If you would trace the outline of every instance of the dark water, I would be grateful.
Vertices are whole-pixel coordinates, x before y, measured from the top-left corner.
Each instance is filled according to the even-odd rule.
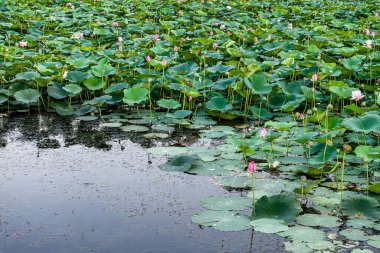
[[[210,196],[219,196],[235,194],[213,184],[212,178],[178,173],[169,173],[158,170],[157,166],[165,162],[167,158],[148,155],[143,147],[158,145],[155,141],[149,141],[138,135],[131,135],[115,130],[101,130],[96,122],[86,123],[49,116],[17,116],[7,117],[3,115],[0,120],[0,253],[12,253],[99,252],[259,252],[283,252],[282,238],[250,231],[226,233],[200,227],[191,223],[191,216],[202,209],[199,205],[199,201]],[[184,139],[193,133],[179,132],[170,141],[174,143]]]

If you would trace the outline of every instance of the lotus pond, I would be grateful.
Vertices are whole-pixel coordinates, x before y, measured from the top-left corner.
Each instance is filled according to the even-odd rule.
[[[378,252],[380,247],[380,181],[380,86],[380,1],[189,1],[183,0],[169,1],[84,1],[72,3],[64,1],[19,1],[0,2],[0,99],[1,119],[0,145],[2,201],[0,208],[1,250],[8,252],[50,252],[54,248],[62,251],[139,252]]]

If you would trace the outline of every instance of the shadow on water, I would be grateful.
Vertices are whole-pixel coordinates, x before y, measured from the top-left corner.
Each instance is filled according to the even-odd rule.
[[[128,133],[112,128],[101,128],[98,121],[87,122],[46,115],[33,115],[28,117],[21,116],[1,117],[0,128],[0,235],[0,253],[61,252],[232,252],[283,252],[281,238],[249,231],[226,233],[200,227],[191,223],[191,216],[200,210],[199,201],[210,196],[238,194],[229,192],[211,182],[210,178],[180,173],[167,173],[159,170],[158,166],[166,161],[165,157],[149,156],[143,148],[159,145],[186,145],[196,140],[197,132],[184,130],[176,131],[168,141],[147,140],[139,134]]]

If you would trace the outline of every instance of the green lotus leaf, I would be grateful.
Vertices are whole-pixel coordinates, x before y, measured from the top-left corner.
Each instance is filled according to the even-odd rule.
[[[380,211],[378,202],[374,199],[370,197],[364,196],[355,196],[357,197],[353,197],[345,198],[342,202],[341,208],[344,215],[349,215],[356,216],[363,215],[368,218],[371,219],[379,219],[380,217]]]
[[[96,66],[92,67],[92,73],[97,77],[102,77],[112,75],[116,73],[116,69],[108,64],[108,60],[105,58],[100,61],[99,60],[98,66]]]
[[[127,105],[133,106],[134,104],[138,104],[148,99],[148,90],[139,86],[134,86],[131,88],[125,89],[124,91],[124,95],[123,102],[129,104]]]
[[[337,227],[341,225],[342,223],[340,219],[336,217],[327,215],[309,214],[305,214],[297,217],[297,222],[302,225],[309,226],[332,227]]]
[[[69,71],[67,75],[66,79],[74,83],[78,83],[81,82],[88,77],[88,74],[80,71]]]
[[[14,95],[15,99],[18,101],[29,105],[29,104],[37,102],[39,100],[40,96],[41,95],[39,91],[34,89],[24,89],[26,90],[21,90],[16,92]]]
[[[28,80],[26,81],[34,80],[41,77],[41,76],[38,72],[32,71],[28,72],[26,72],[18,73],[16,76],[17,79],[22,80]]]
[[[355,153],[358,157],[363,158],[370,161],[370,160],[379,159],[380,157],[380,146],[374,147],[372,146],[360,145],[355,148]]]
[[[301,241],[309,243],[322,241],[324,240],[326,236],[324,232],[317,229],[312,228],[303,226],[297,226],[299,225],[291,227],[290,226],[289,230],[282,232],[278,233],[278,235],[291,238],[293,240],[297,241]]]
[[[104,96],[97,97],[89,101],[86,101],[82,104],[85,105],[89,105],[97,107],[100,107],[101,106],[110,99],[112,98],[111,96],[107,95],[102,95]]]
[[[249,217],[242,215],[236,213],[231,211],[206,211],[197,214],[192,217],[192,222],[199,225],[204,226],[212,227],[217,230],[221,231],[225,231],[229,232],[246,230],[250,228],[250,221]]]
[[[297,125],[297,122],[281,122],[267,121],[265,124],[266,127],[272,127],[276,130],[279,131],[283,131],[288,130],[293,127]]]
[[[356,55],[347,59],[343,59],[341,62],[345,68],[347,68],[349,70],[356,71],[360,71],[362,68],[362,61],[363,57],[359,55]]]
[[[54,98],[57,99],[62,99],[67,97],[71,94],[70,93],[62,88],[66,87],[62,84],[57,83],[53,83],[49,85],[48,84],[47,91],[49,96]]]
[[[286,231],[290,228],[285,224],[286,223],[282,220],[272,219],[257,219],[259,220],[255,220],[250,223],[253,227],[255,231],[258,231],[262,233],[276,233]]]
[[[83,83],[86,88],[93,91],[96,90],[102,89],[106,84],[106,82],[100,78],[99,78],[92,76],[89,78],[84,80]]]
[[[246,86],[251,90],[253,94],[258,94],[262,95],[269,94],[272,90],[272,86],[267,83],[267,78],[265,74],[263,73],[257,73],[259,74],[254,74],[249,77],[244,79]]]
[[[192,113],[192,111],[188,110],[180,110],[176,111],[173,113],[169,113],[165,115],[168,117],[178,119],[183,119],[191,115]]]
[[[210,210],[221,211],[229,211],[244,210],[250,208],[252,204],[252,200],[250,198],[242,197],[212,197],[201,201],[201,206]]]
[[[166,171],[171,171],[184,172],[190,170],[193,165],[197,164],[200,160],[198,156],[196,155],[178,155],[171,158],[170,158],[168,162],[164,164],[159,166],[160,169]]]
[[[264,196],[257,200],[255,207],[254,219],[260,219],[264,218],[273,219],[283,220],[287,223],[292,222],[296,218],[300,211],[300,207],[299,203],[295,197],[288,194],[279,194],[270,197]]]
[[[353,118],[348,118],[343,121],[342,125],[348,129],[355,132],[362,132],[367,134],[371,132],[380,133],[380,116],[377,114],[372,114],[368,113],[364,115],[359,117]]]
[[[71,65],[75,68],[78,69],[82,69],[88,67],[90,62],[87,58],[73,58],[75,57],[66,59],[66,63],[70,64]]]
[[[159,106],[167,109],[175,109],[179,108],[181,104],[176,100],[172,99],[160,99],[157,103]]]
[[[210,101],[206,102],[206,108],[213,111],[216,111],[224,113],[232,109],[232,105],[229,102],[229,101],[222,97],[214,97],[210,99],[208,100]]]
[[[67,84],[69,85],[65,85],[62,89],[70,94],[70,96],[74,96],[82,92],[82,88],[79,85],[75,84]]]

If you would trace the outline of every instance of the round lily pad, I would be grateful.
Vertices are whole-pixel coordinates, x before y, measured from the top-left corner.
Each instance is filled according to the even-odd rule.
[[[286,231],[290,228],[285,224],[285,222],[284,221],[275,219],[257,219],[259,220],[255,220],[250,223],[253,226],[254,230],[264,233],[276,233]]]
[[[144,126],[138,125],[129,125],[121,127],[121,131],[122,130],[126,132],[145,132],[149,131],[149,128]]]
[[[200,225],[205,226],[212,227],[217,230],[230,232],[231,231],[240,231],[250,229],[250,218],[246,216],[237,214],[237,213],[229,211],[207,211],[196,214],[192,218],[192,222]]]
[[[291,238],[293,240],[301,241],[310,243],[313,242],[323,241],[324,240],[326,236],[324,232],[317,229],[312,228],[303,226],[293,226],[295,227],[290,227],[288,231],[278,233],[278,235]]]
[[[164,164],[159,166],[160,169],[166,171],[171,171],[184,172],[190,169],[191,167],[199,162],[199,157],[195,155],[178,155],[171,158],[170,158],[168,162]]]
[[[210,210],[222,211],[243,210],[250,208],[252,204],[252,200],[248,198],[244,197],[238,197],[234,196],[236,197],[212,197],[201,201],[201,206]]]
[[[341,230],[340,234],[350,240],[359,241],[366,241],[368,240],[368,236],[364,233],[364,231],[357,229],[347,229],[342,231]]]
[[[336,217],[327,215],[309,214],[305,214],[297,217],[297,222],[302,225],[308,226],[312,226],[331,227],[336,227],[341,225],[342,224],[340,219]]]

